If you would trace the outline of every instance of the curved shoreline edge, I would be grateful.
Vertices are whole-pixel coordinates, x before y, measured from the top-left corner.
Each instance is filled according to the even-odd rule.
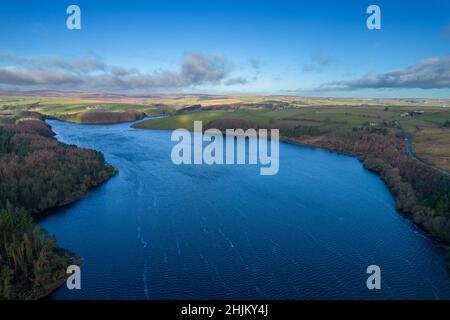
[[[98,187],[117,174],[118,170],[108,163],[101,152],[64,143],[58,140],[50,125],[44,121],[44,117],[21,117],[14,123],[3,123],[0,127],[2,166],[1,196],[0,207],[2,214],[2,229],[5,233],[0,253],[8,257],[13,254],[6,248],[13,247],[26,247],[27,256],[12,266],[7,260],[2,259],[0,267],[3,277],[9,274],[0,296],[5,299],[17,299],[32,300],[43,299],[62,286],[70,275],[66,274],[67,267],[73,264],[82,265],[83,259],[76,254],[58,246],[55,238],[37,225],[38,220],[52,213],[53,210],[69,205],[89,195],[92,190]],[[37,261],[41,261],[43,271],[37,275],[34,271]],[[17,269],[16,264],[20,263],[22,267]]]
[[[338,154],[354,157],[358,159],[366,170],[373,172],[379,176],[395,200],[397,209],[403,216],[407,218],[430,238],[438,243],[446,252],[446,264],[450,277],[450,239],[448,231],[443,232],[441,226],[436,227],[436,217],[429,213],[429,208],[423,205],[419,199],[415,196],[416,190],[397,173],[397,176],[392,176],[389,171],[395,170],[399,171],[399,168],[391,164],[378,153],[374,158],[372,149],[365,152],[358,150],[352,149],[354,141],[344,139],[338,136],[291,136],[280,135],[280,141],[299,146],[311,148],[317,148]],[[416,159],[414,155],[408,152],[409,144],[407,137],[397,137],[392,133],[388,133],[385,138],[393,140],[386,143],[392,142],[397,146],[398,156],[405,157],[417,164],[417,166],[425,167],[428,170],[446,178],[450,175],[448,172],[432,165]],[[155,130],[168,130],[161,128],[155,129],[132,125],[134,129]],[[440,216],[439,223],[445,224],[444,217]],[[447,221],[447,229],[450,225],[450,220]],[[224,132],[223,128],[218,127],[220,131]],[[407,184],[406,190],[401,187]],[[330,138],[331,142],[326,139]]]
[[[69,198],[55,206],[48,208],[44,211],[33,214],[33,218],[37,221],[43,219],[47,216],[52,214],[52,211],[57,210],[62,208],[76,203],[84,198],[88,197],[91,192],[105,183],[117,174],[118,170],[107,162],[105,160],[105,167],[111,169],[112,175],[106,176],[102,179],[98,181],[90,188],[86,190],[80,194],[76,196]],[[60,280],[49,288],[43,290],[29,299],[35,300],[39,300],[46,299],[49,297],[61,287],[65,284],[69,275],[65,274],[60,275]],[[83,258],[75,253],[63,248],[58,247],[59,251],[69,257],[69,261],[73,264],[77,265],[81,267],[83,264]],[[67,121],[56,118],[52,118],[50,119],[61,121]],[[50,128],[53,132],[51,125],[45,122]],[[55,137],[54,137],[59,143],[63,143]],[[99,151],[93,150],[102,154],[104,154]],[[82,147],[76,146],[77,149]],[[121,123],[121,121],[117,123]]]
[[[280,136],[280,140],[283,142],[298,146],[322,149],[333,153],[340,154],[357,158],[363,165],[365,169],[376,173],[382,180],[396,201],[398,197],[389,186],[379,171],[371,169],[365,165],[363,157],[354,154],[350,152],[340,151],[333,150],[333,149],[307,142],[303,142],[298,139],[285,136]],[[422,225],[416,222],[412,216],[412,212],[403,212],[407,218],[408,218],[417,226],[422,230],[434,241],[439,241],[444,248],[449,252],[450,252],[449,244],[430,233],[430,231],[425,229]],[[87,196],[91,190],[99,186],[111,178],[111,176],[89,190],[82,196],[68,200],[65,204],[51,208],[50,208],[41,214],[39,214],[39,218],[44,217],[49,214],[49,211],[56,209],[62,206],[71,204]],[[49,296],[65,283],[66,279],[65,277],[61,282],[50,289],[46,292],[34,298],[36,299],[42,299]],[[447,253],[447,267],[450,273],[450,257]],[[78,124],[84,124],[56,118],[51,119],[70,122]],[[106,124],[122,123],[122,121],[118,122],[110,123],[103,123]],[[433,167],[434,169],[439,171],[438,168]],[[114,167],[115,173],[117,173],[117,171]]]
[[[353,154],[350,152],[338,151],[325,147],[307,143],[303,143],[299,140],[282,136],[279,140],[290,144],[304,147],[321,149],[330,152],[347,156],[354,157],[360,161],[365,169],[375,173],[383,182],[396,202],[398,200],[398,196],[391,187],[383,176],[381,171],[368,167],[363,157]],[[450,242],[443,239],[437,235],[433,235],[431,231],[427,229],[423,223],[421,223],[414,218],[414,211],[405,211],[398,208],[396,210],[412,222],[428,237],[432,240],[440,244],[444,249],[446,253],[446,267],[450,278]],[[450,173],[444,170],[422,161],[411,152],[406,154],[413,160],[422,165],[424,165],[442,174],[449,175]],[[406,148],[409,148],[411,140],[406,140]]]

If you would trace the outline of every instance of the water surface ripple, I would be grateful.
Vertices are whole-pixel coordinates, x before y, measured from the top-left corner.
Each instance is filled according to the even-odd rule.
[[[119,174],[75,204],[62,209],[40,221],[40,225],[56,236],[60,245],[82,255],[85,261],[82,271],[82,290],[70,291],[63,287],[51,296],[55,299],[391,299],[450,299],[450,283],[445,266],[444,250],[395,210],[394,200],[378,176],[364,169],[357,159],[320,150],[284,144],[280,146],[280,170],[277,176],[260,176],[257,166],[175,166],[170,159],[172,144],[169,131],[151,131],[131,129],[129,123],[110,125],[81,125],[48,120],[60,141],[102,151],[108,162],[119,169]],[[366,267],[372,264],[380,265],[382,272],[382,291],[369,291],[366,286]]]

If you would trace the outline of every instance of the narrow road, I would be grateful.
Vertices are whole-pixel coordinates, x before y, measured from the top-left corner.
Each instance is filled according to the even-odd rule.
[[[413,139],[412,135],[408,133],[403,129],[398,121],[395,121],[395,125],[401,132],[405,134],[407,138],[406,139],[408,156],[410,157],[417,162],[430,168],[438,171],[443,174],[447,176],[450,176],[450,172],[447,171],[439,168],[426,162],[418,157],[413,153]]]

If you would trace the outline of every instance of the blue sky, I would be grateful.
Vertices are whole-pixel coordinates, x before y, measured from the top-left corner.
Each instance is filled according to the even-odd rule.
[[[415,97],[450,98],[450,0],[409,1],[350,0],[334,1],[244,1],[177,1],[100,1],[84,0],[62,1],[17,1],[1,0],[0,8],[0,89],[31,90],[36,89],[86,90],[135,93],[172,92],[287,94],[326,96],[379,97]],[[371,3],[381,7],[382,30],[368,30],[366,26],[366,9]],[[81,7],[81,30],[67,30],[66,25],[66,9],[71,3]]]

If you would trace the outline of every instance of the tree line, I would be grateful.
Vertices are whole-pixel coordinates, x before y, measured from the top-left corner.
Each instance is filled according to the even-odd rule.
[[[115,174],[115,169],[106,163],[102,154],[94,151],[60,143],[54,138],[54,133],[46,123],[38,119],[21,119],[14,124],[0,124],[0,299],[26,299],[40,297],[48,293],[64,281],[65,271],[70,262],[77,258],[72,254],[56,247],[56,240],[34,224],[33,217],[50,208],[67,204],[81,198],[91,189]]]

